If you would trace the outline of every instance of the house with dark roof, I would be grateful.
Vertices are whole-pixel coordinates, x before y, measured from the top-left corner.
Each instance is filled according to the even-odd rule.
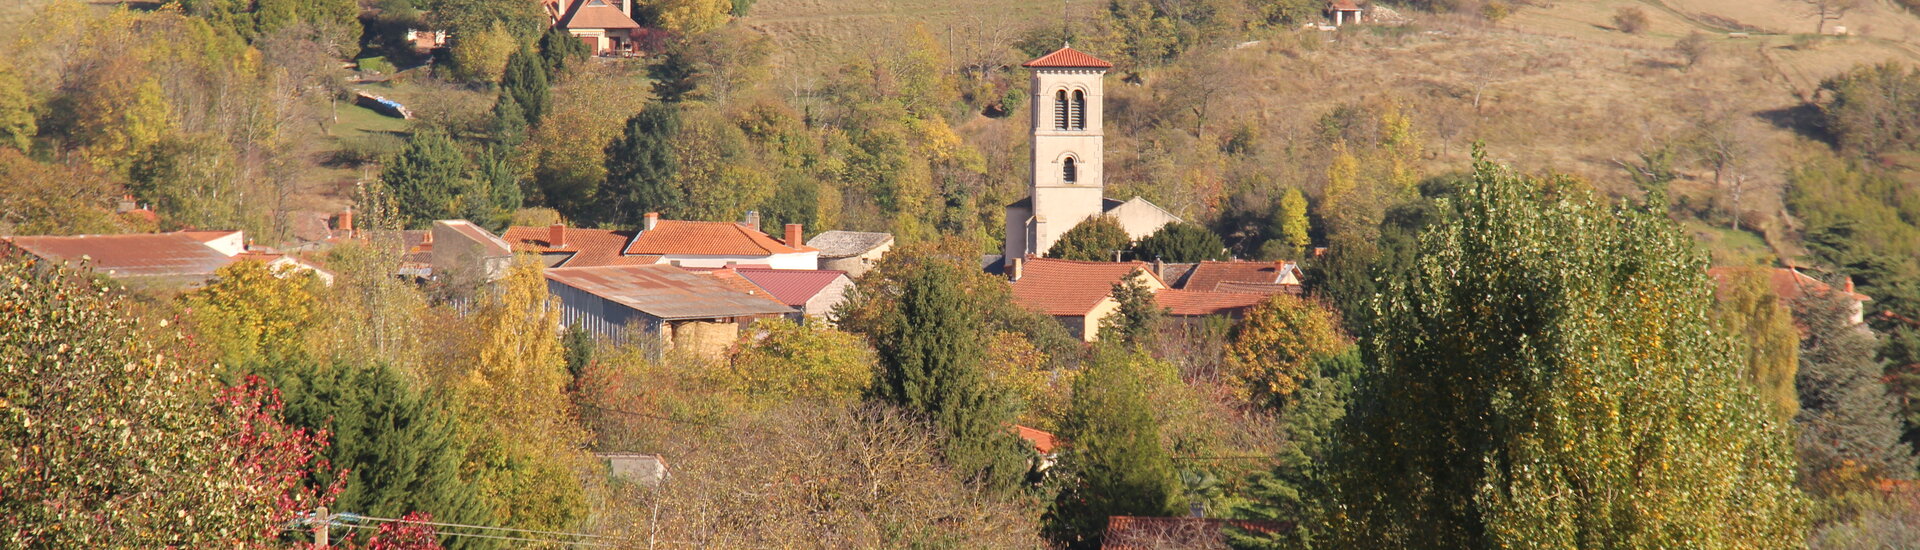
[[[1016,258],[1007,265],[1015,302],[1028,309],[1049,315],[1061,323],[1076,337],[1087,342],[1097,341],[1100,322],[1119,308],[1119,302],[1112,297],[1112,286],[1130,277],[1140,280],[1150,289],[1157,292],[1169,287],[1149,269],[1149,264],[1142,262],[1095,262],[1042,258]]]
[[[844,231],[834,230],[820,233],[807,241],[807,245],[820,251],[820,269],[844,271],[849,277],[857,278],[863,275],[890,250],[895,240],[889,233]]]
[[[741,291],[713,277],[668,265],[640,265],[556,268],[545,271],[550,293],[560,300],[563,323],[618,342],[636,333],[658,339],[664,348],[717,358],[736,340],[742,327],[757,319],[785,315],[793,310],[777,300]]]
[[[514,251],[540,254],[549,267],[586,267],[661,264],[692,268],[718,268],[733,265],[754,265],[780,269],[819,269],[819,250],[802,243],[802,225],[786,224],[784,239],[771,238],[749,223],[663,220],[655,213],[647,213],[639,230],[617,230],[573,228],[558,224],[547,227],[514,226],[501,235]]]
[[[794,309],[797,317],[824,317],[836,306],[845,301],[855,282],[844,272],[835,270],[787,270],[758,267],[733,267],[726,270],[766,292],[776,300]]]

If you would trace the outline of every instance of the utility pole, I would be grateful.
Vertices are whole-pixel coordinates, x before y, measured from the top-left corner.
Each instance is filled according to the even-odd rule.
[[[316,549],[324,549],[329,548],[329,530],[331,519],[327,506],[321,506],[316,509],[313,519],[315,523],[314,532],[314,541]]]

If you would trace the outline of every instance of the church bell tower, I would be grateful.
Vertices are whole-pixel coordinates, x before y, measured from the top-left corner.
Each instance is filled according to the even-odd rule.
[[[1103,78],[1112,65],[1089,54],[1065,47],[1021,65],[1031,71],[1030,86],[1031,91],[1030,198],[1007,207],[1006,241],[1003,252],[1008,261],[1028,255],[1043,255],[1061,235],[1075,225],[1104,211],[1103,129]]]

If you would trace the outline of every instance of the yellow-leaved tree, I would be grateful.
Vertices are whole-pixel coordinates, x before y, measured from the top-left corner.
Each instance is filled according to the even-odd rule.
[[[216,271],[217,281],[199,290],[180,296],[189,316],[198,326],[199,332],[218,353],[221,364],[231,367],[252,365],[304,356],[307,333],[319,308],[316,296],[320,283],[311,273],[284,266],[275,268],[255,259],[228,264]]]
[[[463,349],[470,350],[459,360],[465,366],[453,388],[462,405],[467,428],[475,432],[466,467],[475,472],[482,497],[490,502],[498,519],[509,527],[554,530],[569,528],[585,516],[585,495],[576,473],[585,466],[585,431],[576,423],[565,389],[568,379],[556,304],[548,293],[540,262],[522,257],[492,286],[480,292],[466,331],[473,337]]]
[[[877,360],[872,349],[860,336],[835,329],[818,320],[795,321],[784,319],[768,319],[755,322],[751,332],[764,333],[761,337],[744,342],[733,352],[726,368],[716,371],[716,376],[723,387],[741,394],[759,396],[769,403],[797,399],[844,403],[855,402],[874,379]]]
[[[1228,375],[1243,397],[1262,403],[1284,400],[1300,387],[1301,380],[1311,375],[1314,362],[1323,357],[1339,353],[1349,345],[1330,312],[1318,305],[1290,295],[1280,294],[1269,298],[1247,313],[1228,348]]]

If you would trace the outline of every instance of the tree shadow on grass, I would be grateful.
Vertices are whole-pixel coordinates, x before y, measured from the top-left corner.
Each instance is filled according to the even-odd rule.
[[[1755,116],[1779,128],[1791,131],[1804,137],[1826,144],[1831,147],[1838,147],[1837,138],[1826,129],[1823,115],[1819,107],[1809,103],[1802,103],[1791,107],[1759,111],[1754,113]]]

